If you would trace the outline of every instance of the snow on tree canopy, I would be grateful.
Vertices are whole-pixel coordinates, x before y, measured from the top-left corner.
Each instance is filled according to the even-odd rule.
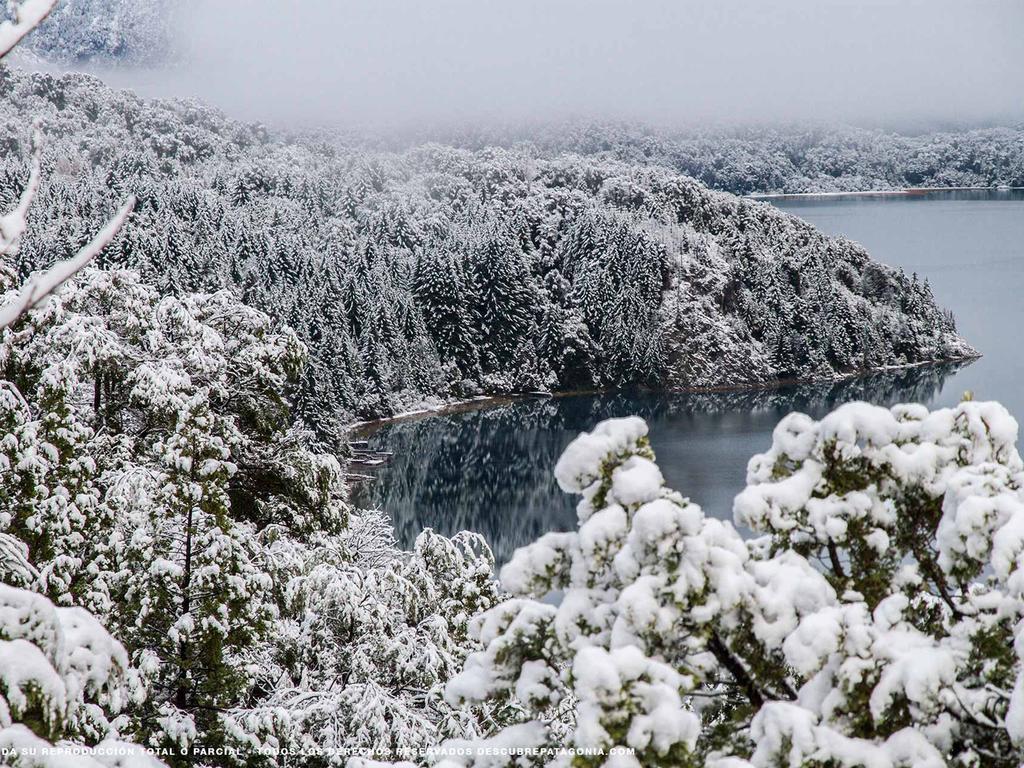
[[[256,750],[337,750],[329,765],[344,765],[344,751],[364,747],[418,750],[446,737],[480,733],[490,710],[448,704],[441,693],[476,643],[467,636],[470,617],[496,602],[492,555],[480,536],[466,532],[449,540],[425,530],[411,554],[397,550],[390,524],[377,512],[353,510],[348,504],[342,466],[335,456],[315,451],[310,434],[296,425],[288,405],[306,353],[294,334],[225,292],[162,297],[130,271],[87,269],[5,331],[0,339],[0,367],[19,386],[0,389],[0,461],[8,468],[0,477],[0,540],[5,578],[26,583],[63,607],[70,668],[79,671],[83,695],[100,700],[85,736],[90,743],[118,734],[107,724],[116,712],[119,732],[170,752],[170,765],[223,765],[201,750],[223,744],[246,755]],[[124,645],[115,659],[145,686],[147,696],[130,703],[103,688],[103,673],[115,671],[104,655],[114,653],[97,639],[101,624],[76,605],[89,606]],[[59,678],[48,679],[47,700],[60,698]]]
[[[911,188],[943,188],[1024,187],[1024,129],[1019,125],[951,130],[915,130],[904,135],[889,128],[868,128],[822,122],[785,125],[710,126],[675,129],[637,124],[566,120],[545,125],[507,126],[439,132],[422,131],[422,136],[470,147],[531,145],[545,155],[576,154],[617,159],[628,163],[663,166],[701,181],[711,188],[738,194],[860,192],[867,190],[897,190]]]
[[[79,608],[57,608],[41,594],[0,584],[0,749],[4,750],[5,762],[14,758],[17,765],[48,767],[80,764],[83,768],[119,765],[128,768],[156,768],[162,763],[137,747],[102,737],[116,733],[111,723],[105,720],[104,713],[119,713],[137,704],[144,693],[129,674],[129,658],[123,646],[109,635],[96,618]],[[100,735],[95,752],[76,756],[55,751],[49,739],[91,738]]]
[[[567,447],[555,468],[555,476],[561,488],[567,492],[580,493],[589,487],[601,477],[602,465],[609,455],[616,456],[630,449],[635,450],[637,441],[647,435],[647,424],[636,416],[602,422],[590,433],[582,435]]]
[[[81,74],[57,76],[9,71],[0,76],[0,111],[14,118],[41,115],[48,132],[43,161],[58,172],[45,174],[16,266],[26,273],[76,251],[83,231],[97,231],[104,212],[130,192],[139,198],[131,226],[100,256],[100,266],[137,268],[163,295],[226,289],[295,329],[311,353],[296,399],[298,415],[325,438],[339,439],[334,425],[479,394],[642,385],[671,388],[762,384],[779,379],[831,378],[868,369],[972,356],[949,314],[938,307],[927,283],[871,260],[860,245],[830,237],[766,204],[714,191],[662,165],[588,152],[544,151],[531,144],[470,150],[429,143],[389,152],[375,142],[343,142],[327,134],[277,140],[260,126],[241,125],[195,102],[146,101]],[[22,179],[29,151],[23,133],[0,130],[7,152],[0,163],[1,178]]]
[[[707,765],[722,768],[819,765],[912,766],[974,765],[1017,766],[1024,757],[1024,464],[1016,451],[1017,422],[997,403],[966,402],[930,413],[924,406],[846,404],[819,421],[793,413],[778,424],[770,450],[750,460],[747,488],[735,499],[736,521],[755,533],[744,540],[729,523],[705,517],[697,505],[664,486],[640,419],[610,419],[570,443],[555,471],[562,487],[581,495],[578,531],[548,535],[517,552],[500,576],[511,597],[478,616],[471,629],[484,648],[472,655],[446,692],[451,701],[513,701],[523,710],[508,726],[542,728],[541,745],[633,749],[633,756],[575,758],[583,765]],[[488,739],[462,745],[465,757],[446,757],[454,765],[480,765]],[[562,594],[557,605],[541,601],[552,590]]]

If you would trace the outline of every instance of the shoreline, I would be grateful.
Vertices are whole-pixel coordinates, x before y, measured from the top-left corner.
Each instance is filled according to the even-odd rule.
[[[976,191],[1003,192],[1022,191],[1024,187],[984,186],[953,186],[951,187],[915,187],[884,190],[839,191],[819,192],[784,193],[754,193],[742,196],[747,199],[762,200],[828,198],[844,197],[921,196],[937,192]]]
[[[527,394],[505,394],[501,395],[482,395],[464,400],[453,401],[437,407],[423,408],[401,412],[392,416],[353,422],[342,426],[342,430],[348,438],[364,439],[381,428],[390,424],[416,420],[432,416],[472,411],[488,407],[506,404],[532,397]],[[555,396],[554,394],[532,395],[546,398]]]
[[[437,416],[468,412],[505,405],[530,399],[550,399],[586,395],[606,394],[624,390],[620,388],[598,388],[555,392],[511,393],[496,395],[483,395],[434,408],[414,410],[376,419],[354,422],[343,427],[346,437],[353,439],[367,439],[385,426]],[[781,379],[759,384],[714,385],[655,389],[651,388],[638,388],[642,391],[667,395],[711,393],[732,393],[770,391],[796,385],[834,383],[869,377],[889,372],[915,368],[959,363],[968,364],[982,358],[982,353],[976,355],[887,366],[841,374],[830,377]]]

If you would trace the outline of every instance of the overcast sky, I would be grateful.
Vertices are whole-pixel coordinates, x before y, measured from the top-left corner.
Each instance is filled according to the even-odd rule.
[[[1024,114],[1024,0],[516,0],[197,0],[185,3],[180,35],[186,62],[173,89],[201,96],[246,119],[311,123],[389,123],[561,117],[637,118],[654,122],[815,119],[868,121],[1020,119]]]

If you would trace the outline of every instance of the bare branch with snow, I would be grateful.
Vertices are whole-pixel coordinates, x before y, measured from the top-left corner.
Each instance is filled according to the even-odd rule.
[[[10,255],[16,252],[21,237],[27,227],[27,212],[39,188],[41,175],[40,167],[41,163],[41,139],[38,123],[33,127],[32,142],[32,156],[30,176],[27,185],[23,191],[16,208],[0,218],[0,257]]]
[[[38,304],[89,263],[106,247],[120,230],[135,205],[135,199],[132,195],[122,206],[115,215],[94,238],[73,257],[60,262],[44,272],[33,273],[20,288],[16,297],[0,308],[0,329],[7,327],[15,322],[26,312]]]
[[[115,236],[134,207],[135,200],[133,196],[125,202],[117,213],[93,239],[72,258],[58,263],[47,271],[34,273],[20,288],[15,299],[0,308],[0,329],[10,326],[27,311],[39,303],[93,259]],[[33,126],[31,171],[28,182],[15,209],[0,217],[0,258],[14,254],[27,227],[28,210],[39,188],[41,173],[41,134],[38,122]],[[46,18],[57,0],[22,0],[12,5],[13,19],[0,23],[0,58],[7,54],[21,39]]]
[[[56,0],[23,0],[13,6],[13,19],[0,23],[0,59],[10,52],[22,39],[45,19],[56,3]]]

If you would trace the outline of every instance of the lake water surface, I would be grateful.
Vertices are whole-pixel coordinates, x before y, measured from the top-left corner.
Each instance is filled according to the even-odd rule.
[[[500,564],[515,550],[548,531],[574,528],[576,498],[560,493],[551,472],[561,451],[577,434],[605,418],[637,413],[650,423],[652,443],[668,483],[718,517],[731,517],[732,499],[743,486],[747,460],[770,445],[771,431],[782,416],[796,409],[818,418],[845,401],[865,400],[882,405],[914,400],[934,406],[954,404],[968,388],[980,399],[1000,399],[1015,415],[1024,416],[1024,356],[1021,352],[1024,288],[1024,195],[1017,192],[937,192],[911,196],[799,198],[777,199],[773,203],[829,232],[861,242],[876,259],[928,278],[939,303],[954,310],[961,334],[985,355],[969,366],[931,366],[883,373],[836,383],[790,386],[758,392],[699,394],[606,394],[532,400],[387,424],[369,436],[372,447],[394,452],[392,463],[375,470],[376,480],[356,485],[353,498],[359,505],[380,508],[392,516],[400,542],[407,547],[425,526],[449,535],[464,529],[479,531],[488,539]]]

